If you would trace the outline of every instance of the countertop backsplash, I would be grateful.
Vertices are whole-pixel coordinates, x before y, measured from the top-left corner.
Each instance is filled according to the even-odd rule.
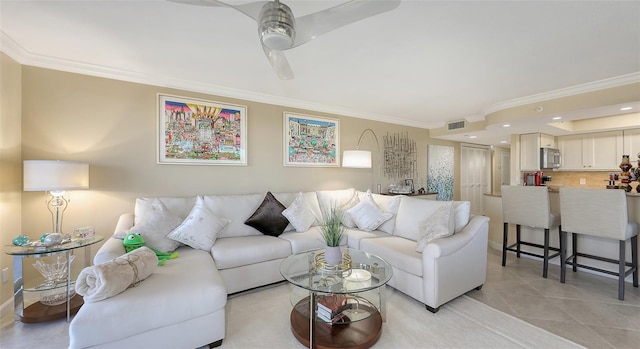
[[[573,171],[544,171],[544,175],[553,177],[551,181],[546,183],[549,188],[569,187],[598,188],[604,189],[608,185],[609,173],[616,171],[579,172]],[[636,182],[632,182],[633,189],[638,183]],[[585,184],[581,184],[581,179],[583,179]]]

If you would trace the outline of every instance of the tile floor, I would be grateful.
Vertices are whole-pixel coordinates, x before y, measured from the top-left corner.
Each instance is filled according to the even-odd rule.
[[[624,301],[618,301],[617,296],[617,280],[581,271],[577,273],[568,272],[566,285],[559,282],[559,266],[551,265],[548,279],[542,278],[542,264],[540,260],[525,258],[518,259],[510,253],[506,268],[501,266],[500,251],[489,249],[487,281],[481,291],[469,291],[468,296],[487,304],[494,308],[523,320],[589,348],[606,349],[640,348],[640,288],[634,288],[628,282]],[[21,348],[64,348],[68,342],[66,334],[66,324],[63,320],[58,322],[20,326],[21,330],[12,332],[21,339]],[[13,319],[10,315],[2,318],[0,331],[13,323]]]
[[[481,291],[468,293],[469,296],[490,306],[589,348],[640,348],[640,288],[634,288],[630,283],[626,283],[625,300],[620,302],[617,298],[617,280],[579,270],[576,274],[568,270],[566,284],[560,284],[560,266],[550,264],[548,279],[542,278],[542,261],[537,259],[523,258],[517,259],[513,253],[509,253],[506,267],[502,267],[500,251],[489,249],[487,281]]]

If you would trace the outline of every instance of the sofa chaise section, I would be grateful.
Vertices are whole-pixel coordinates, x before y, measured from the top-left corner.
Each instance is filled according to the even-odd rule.
[[[195,348],[209,343],[213,345],[219,344],[225,335],[225,308],[227,297],[227,291],[210,253],[188,247],[181,247],[177,249],[180,261],[172,260],[157,268],[155,272],[138,286],[130,288],[124,292],[106,300],[92,303],[85,303],[73,319],[69,328],[71,349],[82,348],[146,348],[152,343],[162,343],[168,348]],[[96,257],[97,262],[114,254],[124,254],[121,240],[109,239]]]

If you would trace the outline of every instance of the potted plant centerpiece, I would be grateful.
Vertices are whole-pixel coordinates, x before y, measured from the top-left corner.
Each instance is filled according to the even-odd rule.
[[[325,250],[325,259],[328,265],[339,265],[342,261],[342,253],[340,249],[340,243],[344,235],[345,228],[342,224],[342,211],[332,208],[327,212],[325,213],[321,231],[322,237],[326,245]]]

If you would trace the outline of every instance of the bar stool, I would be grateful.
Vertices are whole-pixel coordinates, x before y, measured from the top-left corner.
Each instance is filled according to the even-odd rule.
[[[594,189],[560,188],[560,209],[563,226],[560,245],[561,253],[561,283],[565,283],[566,269],[566,264],[571,264],[575,273],[578,267],[618,276],[618,300],[624,300],[625,277],[633,272],[633,286],[638,288],[638,223],[628,221],[627,199],[624,190],[604,189]],[[579,234],[612,239],[619,241],[619,256],[618,260],[578,252],[578,238]],[[618,272],[606,270],[577,263],[577,256],[611,263],[618,264]],[[572,255],[567,258],[566,253],[567,246],[566,238],[566,232],[572,232]],[[626,242],[631,239],[631,263],[626,262]]]
[[[549,233],[551,228],[558,226],[559,239],[560,237],[560,215],[550,211],[549,193],[548,188],[543,186],[514,186],[504,185],[501,187],[502,195],[503,219],[504,224],[503,233],[502,266],[506,266],[506,257],[507,251],[516,252],[518,259],[523,254],[534,256],[543,259],[543,277],[547,279],[549,259],[558,256],[561,249],[549,246]],[[521,240],[521,236],[521,225],[544,229],[544,245]],[[513,245],[508,245],[508,237],[509,223],[516,225],[516,241]],[[539,248],[543,250],[543,255],[521,250],[521,245],[529,246]],[[549,255],[550,250],[557,253]]]

